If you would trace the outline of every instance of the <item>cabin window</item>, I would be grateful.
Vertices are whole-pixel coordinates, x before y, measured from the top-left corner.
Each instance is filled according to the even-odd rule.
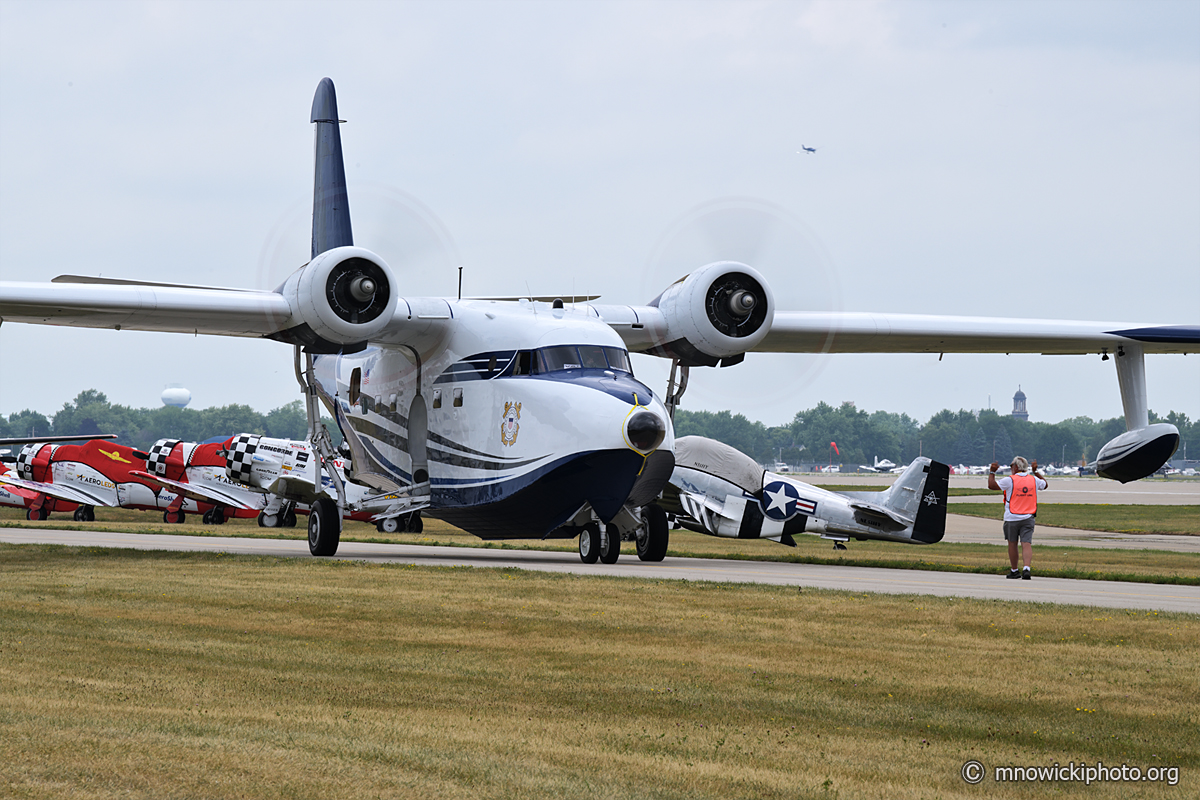
[[[439,410],[442,406],[441,389],[433,389],[433,400],[432,407]]]
[[[453,391],[453,406],[457,408],[463,406],[463,389],[459,388],[455,388]]]
[[[361,391],[361,368],[355,367],[351,374],[349,388],[349,402],[352,406],[358,403]]]

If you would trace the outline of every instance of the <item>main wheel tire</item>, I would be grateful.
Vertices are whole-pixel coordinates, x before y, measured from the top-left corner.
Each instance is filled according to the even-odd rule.
[[[282,527],[293,528],[297,526],[297,516],[294,508],[289,508],[283,516],[282,523]]]
[[[639,559],[649,562],[659,562],[663,560],[667,552],[669,540],[669,529],[666,512],[658,504],[649,504],[644,510],[644,517],[646,524],[646,537],[637,539],[637,548]]]
[[[600,538],[599,557],[601,562],[605,564],[612,564],[616,563],[620,554],[621,536],[616,525],[606,525],[603,533]]]
[[[210,510],[204,512],[202,516],[202,522],[206,525],[213,524],[213,513],[212,509],[208,509]]]
[[[258,527],[266,527],[265,522],[266,517],[265,512],[260,512],[257,517]]]
[[[212,510],[212,523],[216,525],[223,525],[226,520],[225,509],[222,507],[217,507]]]
[[[186,514],[182,510],[173,512],[171,511],[164,511],[164,522],[170,524],[182,524],[186,518]]]
[[[83,516],[83,506],[79,506],[73,513],[73,520],[77,522],[84,521]]]
[[[313,556],[333,556],[336,552],[340,541],[341,521],[337,505],[334,501],[326,498],[320,498],[313,503],[309,517],[308,528],[308,536],[310,552]]]
[[[405,528],[406,531],[412,533],[419,533],[423,532],[423,520],[419,511],[411,513],[408,517]]]
[[[380,521],[380,527],[383,533],[394,533],[400,530],[401,524],[401,519],[398,517],[391,517]]]
[[[581,559],[583,563],[592,564],[596,563],[599,557],[601,535],[598,526],[593,523],[583,527],[579,537],[579,551]]]
[[[83,522],[95,522],[95,516],[94,507],[90,505],[83,507]]]
[[[31,521],[43,521],[47,519],[50,513],[46,509],[42,508],[43,509],[29,509],[27,512],[27,519]]]

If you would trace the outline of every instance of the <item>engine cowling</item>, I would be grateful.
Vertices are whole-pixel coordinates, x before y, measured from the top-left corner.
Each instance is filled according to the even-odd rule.
[[[762,340],[770,330],[775,311],[774,297],[763,276],[750,266],[736,262],[717,262],[705,266],[672,285],[649,304],[662,311],[666,329],[665,341],[652,350],[656,355],[679,359],[684,366],[715,366],[719,363],[736,363]]]
[[[323,252],[292,274],[279,290],[287,299],[300,324],[272,337],[294,344],[302,344],[314,352],[330,353],[356,349],[383,330],[390,321],[397,305],[394,278],[390,269],[380,257],[365,248],[342,246]]]
[[[1096,461],[1097,475],[1124,483],[1137,480],[1152,474],[1170,459],[1179,445],[1180,437],[1177,427],[1168,423],[1158,423],[1128,431],[1105,444],[1099,451]]]

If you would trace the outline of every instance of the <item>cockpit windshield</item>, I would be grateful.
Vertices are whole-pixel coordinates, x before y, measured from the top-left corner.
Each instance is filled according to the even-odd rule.
[[[620,348],[591,345],[579,345],[577,346],[556,346],[543,348],[536,351],[537,361],[537,372],[545,373],[577,369],[600,369],[632,374],[627,352]]]

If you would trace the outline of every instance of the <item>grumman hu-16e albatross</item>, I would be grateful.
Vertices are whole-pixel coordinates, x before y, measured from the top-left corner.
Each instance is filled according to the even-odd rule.
[[[833,541],[835,549],[844,549],[848,539],[927,544],[940,542],[945,532],[949,466],[920,457],[905,469],[892,486],[881,492],[833,492],[763,469],[752,458],[725,444],[696,435],[676,439],[675,470],[660,502],[681,527],[721,537],[747,539],[767,539],[795,547],[794,534],[809,533]]]
[[[749,352],[920,352],[1097,354],[1115,361],[1129,430],[1105,446],[1097,458],[1100,473],[1125,482],[1153,473],[1173,452],[1180,438],[1173,425],[1149,425],[1143,353],[1200,352],[1200,326],[857,313],[796,313],[779,311],[766,279],[751,266],[725,261],[699,267],[643,306],[566,303],[553,297],[516,300],[405,297],[390,267],[372,251],[354,245],[333,82],[324,78],[317,88],[310,119],[316,128],[312,257],[274,292],[63,276],[50,283],[0,282],[0,319],[8,322],[269,338],[295,346],[296,375],[306,398],[310,437],[337,496],[315,499],[309,526],[310,550],[321,556],[335,553],[340,535],[340,509],[348,505],[345,485],[324,463],[336,456],[319,419],[319,402],[333,412],[351,454],[347,478],[382,495],[404,496],[424,505],[426,511],[483,538],[579,537],[582,558],[616,559],[616,538],[636,539],[642,559],[661,559],[667,544],[666,514],[655,501],[670,479],[675,463],[671,413],[683,393],[691,367],[736,366]],[[673,360],[666,394],[659,395],[637,380],[630,369],[629,350]]]

